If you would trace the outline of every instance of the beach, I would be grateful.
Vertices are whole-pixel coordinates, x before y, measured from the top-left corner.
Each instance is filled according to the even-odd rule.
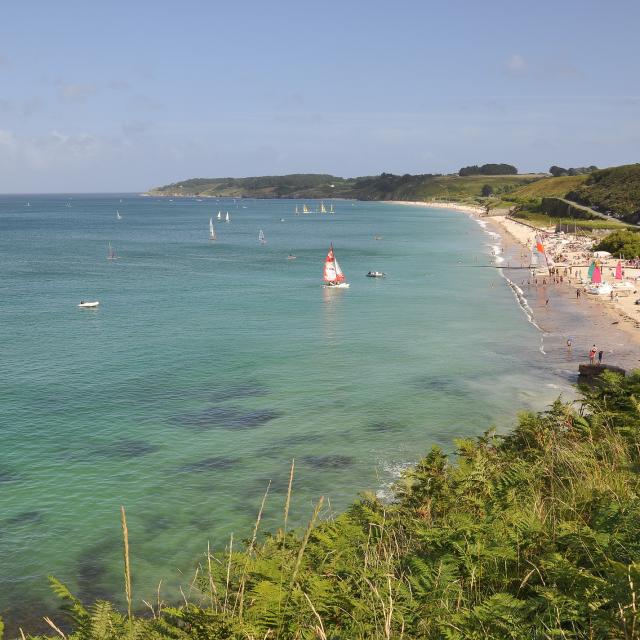
[[[557,264],[557,275],[531,277],[529,269],[532,249],[539,235],[545,243],[555,229],[539,229],[506,216],[487,215],[483,207],[459,203],[418,202],[398,201],[397,204],[417,206],[434,209],[444,208],[463,212],[476,220],[496,241],[493,250],[495,265],[500,269],[526,315],[541,331],[541,350],[566,349],[568,339],[572,342],[572,356],[577,356],[578,362],[588,362],[588,351],[593,343],[604,350],[604,363],[620,365],[629,369],[638,367],[640,360],[640,306],[635,304],[637,292],[612,297],[587,294],[584,289],[592,253],[583,245],[580,250],[564,251],[562,262]],[[603,282],[613,282],[617,258],[600,258]],[[640,276],[640,270],[624,266],[625,279],[635,283]],[[562,239],[568,244],[579,243],[585,244],[584,238],[563,233]]]

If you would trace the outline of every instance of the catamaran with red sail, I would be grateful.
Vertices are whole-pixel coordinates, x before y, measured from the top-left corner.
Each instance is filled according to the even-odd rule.
[[[333,246],[331,243],[330,248],[325,260],[323,279],[325,288],[349,288],[349,283],[347,283],[345,277],[335,256]]]

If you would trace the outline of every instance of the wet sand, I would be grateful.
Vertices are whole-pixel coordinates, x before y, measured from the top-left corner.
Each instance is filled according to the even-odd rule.
[[[547,284],[543,286],[543,276],[538,276],[538,285],[533,284],[528,267],[521,258],[522,245],[497,222],[488,217],[483,217],[488,229],[500,236],[500,243],[503,247],[501,270],[505,278],[520,289],[532,313],[534,321],[541,330],[541,348],[546,355],[561,364],[569,365],[577,371],[578,364],[588,362],[588,352],[593,344],[604,351],[603,363],[621,366],[627,369],[640,368],[640,332],[632,325],[624,321],[602,301],[588,299],[584,292],[577,300],[575,283],[553,284],[552,278],[546,277]],[[567,348],[567,338],[572,338],[572,349]]]

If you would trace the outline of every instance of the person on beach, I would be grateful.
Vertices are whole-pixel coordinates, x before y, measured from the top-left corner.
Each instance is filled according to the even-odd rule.
[[[576,298],[579,299],[580,299],[581,292],[580,289],[576,289]]]
[[[603,350],[599,350],[598,353],[598,363],[601,364],[602,364],[603,354]]]
[[[570,352],[572,349],[572,337],[569,337],[567,340],[567,347]]]
[[[595,358],[598,350],[597,349],[596,345],[594,344],[589,352],[589,356],[590,364],[595,364]]]

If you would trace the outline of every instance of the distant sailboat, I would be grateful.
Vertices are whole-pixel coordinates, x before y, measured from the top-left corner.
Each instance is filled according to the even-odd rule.
[[[302,209],[303,214],[308,214],[311,212],[306,204],[303,204],[303,211]]]
[[[210,218],[209,227],[210,236],[210,240],[213,241],[217,240],[217,235],[214,227],[213,220],[214,219]]]
[[[349,288],[349,284],[348,284],[336,258],[332,244],[331,243],[330,248],[325,260],[323,279],[325,288]]]
[[[219,221],[223,218],[222,217],[221,211],[218,211],[217,218],[218,222]]]
[[[266,239],[264,233],[262,229],[259,230],[258,239],[261,245],[262,244],[266,244]]]
[[[122,215],[120,214],[118,210],[116,212],[116,216],[117,220],[121,220],[122,219]]]
[[[329,213],[333,214],[334,212],[334,205],[332,204],[330,204],[330,208]]]
[[[297,204],[295,207],[295,215],[299,215],[299,211],[298,206]]]
[[[118,256],[114,248],[112,247],[110,241],[108,244],[107,260],[114,260],[118,259]]]
[[[320,206],[320,213],[327,213],[327,210],[325,206],[323,201],[321,201]]]
[[[227,210],[225,218],[225,222],[228,223],[230,222],[229,212]]]
[[[30,202],[28,202],[24,205],[27,207],[30,207],[31,206]]]

